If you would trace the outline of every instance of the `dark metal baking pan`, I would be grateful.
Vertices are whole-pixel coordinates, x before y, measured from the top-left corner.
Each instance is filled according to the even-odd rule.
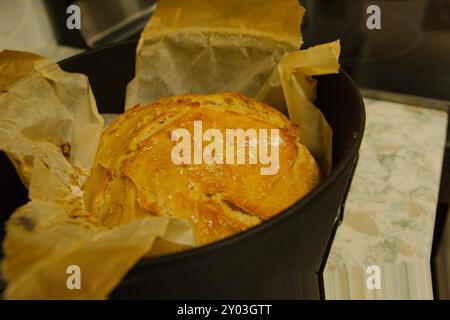
[[[322,111],[333,129],[333,172],[316,190],[274,218],[250,230],[210,245],[175,254],[143,260],[132,269],[110,296],[114,299],[281,299],[321,299],[321,270],[326,260],[340,216],[344,198],[348,190],[355,165],[365,126],[365,113],[363,101],[357,88],[345,71],[341,70],[339,74],[319,77],[317,105]],[[67,71],[85,73],[89,78],[101,113],[121,113],[123,109],[126,86],[134,75],[136,40],[97,49],[62,61],[59,65]],[[26,202],[26,192],[6,157],[2,156],[0,162],[2,177],[0,182],[1,206],[1,217],[4,222],[16,207]]]

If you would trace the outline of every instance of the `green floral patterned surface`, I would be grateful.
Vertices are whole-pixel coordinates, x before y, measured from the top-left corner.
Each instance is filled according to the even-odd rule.
[[[439,186],[447,128],[447,113],[445,112],[381,101],[365,99],[367,116],[366,132],[361,149],[359,162],[347,202],[344,220],[336,235],[324,273],[326,299],[432,299],[431,275],[429,264]],[[367,267],[373,265],[380,266],[381,289],[369,290],[366,284],[368,278]]]

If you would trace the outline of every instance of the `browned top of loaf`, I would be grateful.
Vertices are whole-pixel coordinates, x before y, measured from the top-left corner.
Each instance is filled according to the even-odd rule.
[[[192,224],[199,244],[210,243],[247,229],[277,214],[293,204],[313,189],[321,180],[320,170],[311,154],[301,143],[301,135],[297,127],[278,111],[268,106],[235,93],[224,93],[207,96],[189,95],[162,99],[158,102],[146,107],[137,107],[121,115],[103,134],[93,169],[84,189],[85,204],[92,215],[96,217],[106,226],[114,226],[146,215],[161,216],[174,216],[186,219]],[[178,143],[171,140],[171,133],[178,128],[185,128],[192,131],[195,120],[202,120],[204,131],[210,128],[220,129],[225,136],[225,129],[280,129],[280,168],[276,176],[260,175],[260,164],[229,165],[225,164],[175,165],[171,159],[172,148]]]

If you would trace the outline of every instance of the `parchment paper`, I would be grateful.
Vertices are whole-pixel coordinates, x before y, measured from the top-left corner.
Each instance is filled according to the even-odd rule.
[[[7,235],[3,245],[5,256],[1,269],[7,281],[6,298],[43,299],[104,299],[135,263],[143,257],[163,254],[192,247],[195,243],[192,229],[184,220],[149,217],[108,229],[101,226],[84,208],[81,191],[93,161],[103,125],[87,80],[85,76],[63,72],[57,65],[36,55],[8,51],[0,53],[0,150],[6,151],[29,190],[30,202],[16,211],[7,223]],[[268,103],[289,115],[301,127],[303,143],[311,150],[325,174],[331,171],[331,130],[322,114],[313,104],[316,92],[316,82],[311,76],[338,72],[339,42],[299,51],[302,42],[300,27],[304,11],[295,0],[272,1],[260,0],[160,0],[156,11],[142,35],[137,52],[136,77],[128,87],[126,108],[150,103],[162,97],[188,93],[206,94],[227,91],[239,92]],[[66,271],[71,264],[81,268],[81,290],[68,290],[66,282],[69,276]]]
[[[339,72],[339,59],[340,46],[338,41],[305,50],[299,51],[302,41],[300,29],[304,11],[297,0],[272,1],[260,0],[243,1],[239,0],[163,0],[158,2],[158,8],[142,33],[137,50],[136,76],[128,86],[126,104],[126,109],[139,105],[147,105],[158,100],[163,96],[172,96],[190,93],[209,94],[220,92],[238,92],[266,103],[284,112],[291,120],[299,125],[302,131],[303,142],[315,157],[325,175],[331,173],[332,130],[320,111],[313,104],[316,97],[317,86],[313,76]]]
[[[193,232],[188,223],[178,219],[150,217],[124,224],[112,229],[103,228],[84,208],[81,189],[94,159],[104,121],[99,114],[86,75],[65,73],[54,63],[32,54],[6,51],[0,53],[0,150],[5,151],[13,162],[23,181],[29,188],[29,203],[15,211],[6,226],[7,232],[3,247],[5,257],[2,263],[2,273],[8,283],[4,297],[11,299],[104,299],[135,263],[145,255],[155,255],[191,247],[195,245]],[[81,290],[69,290],[66,282],[70,275],[65,272],[71,264],[80,267]]]

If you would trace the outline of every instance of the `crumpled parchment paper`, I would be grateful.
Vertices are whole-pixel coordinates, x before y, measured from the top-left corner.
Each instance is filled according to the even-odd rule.
[[[29,189],[30,202],[13,213],[6,226],[7,234],[3,245],[4,259],[2,263],[2,273],[7,283],[5,297],[11,299],[103,299],[110,293],[132,266],[144,256],[167,253],[161,247],[173,248],[182,249],[195,245],[193,232],[187,222],[177,219],[150,217],[130,222],[111,229],[105,228],[85,210],[82,195],[82,188],[92,164],[103,127],[103,119],[99,114],[86,76],[64,72],[56,64],[35,55],[17,52],[5,51],[0,54],[0,150],[5,151],[14,164],[20,176]],[[81,290],[69,290],[67,284],[69,277],[68,268],[73,265],[80,267]]]

